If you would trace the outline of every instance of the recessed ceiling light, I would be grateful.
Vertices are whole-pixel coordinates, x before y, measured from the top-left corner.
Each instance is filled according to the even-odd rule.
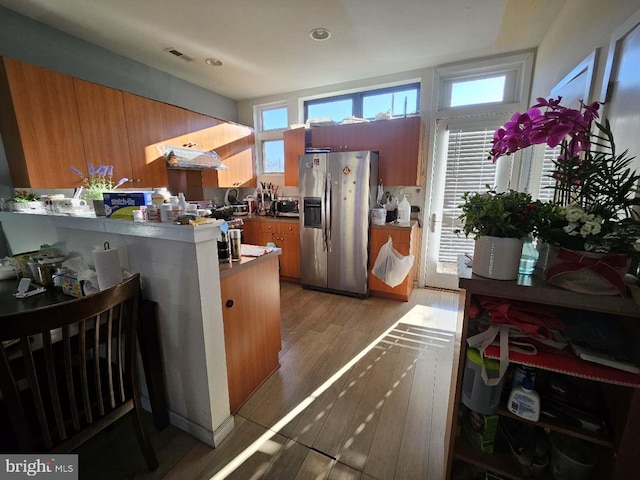
[[[331,34],[329,30],[325,28],[315,28],[309,34],[311,38],[317,41],[322,41],[326,40],[330,38]]]
[[[223,64],[224,63],[220,60],[215,58],[207,58],[205,61],[208,65],[216,67],[218,66],[222,66]]]

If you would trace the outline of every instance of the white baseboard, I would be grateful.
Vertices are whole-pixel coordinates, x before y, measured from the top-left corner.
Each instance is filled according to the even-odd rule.
[[[222,442],[233,429],[235,425],[233,416],[227,417],[217,429],[213,432],[187,419],[176,413],[169,411],[169,415],[170,423],[176,427],[182,430],[208,445],[215,448]],[[147,397],[141,396],[141,406],[146,411],[152,413],[150,402]]]

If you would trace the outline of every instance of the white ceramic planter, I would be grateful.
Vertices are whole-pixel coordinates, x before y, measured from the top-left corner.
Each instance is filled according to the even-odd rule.
[[[476,237],[475,244],[472,270],[474,274],[498,280],[514,280],[518,278],[518,271],[523,245],[522,239],[518,238],[508,238],[485,236]]]

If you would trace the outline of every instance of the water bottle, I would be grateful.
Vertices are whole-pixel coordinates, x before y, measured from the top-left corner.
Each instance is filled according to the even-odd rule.
[[[536,248],[530,236],[523,239],[523,244],[522,253],[520,261],[518,273],[522,275],[529,275],[533,274],[539,255],[539,253]]]
[[[398,206],[398,222],[401,224],[408,225],[410,222],[411,207],[409,203],[406,198],[406,195],[404,195],[402,200]]]

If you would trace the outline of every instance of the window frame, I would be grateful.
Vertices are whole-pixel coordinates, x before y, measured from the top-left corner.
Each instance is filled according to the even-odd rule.
[[[411,81],[410,83],[406,83],[390,86],[376,88],[354,92],[315,98],[303,100],[303,122],[308,121],[308,109],[309,105],[314,105],[343,100],[348,99],[352,99],[352,116],[362,118],[363,112],[363,102],[365,97],[389,93],[397,93],[415,88],[416,92],[416,111],[406,115],[414,115],[419,114],[420,110],[421,86],[421,81]],[[399,118],[403,115],[397,115],[392,118]],[[337,121],[342,119],[333,119]]]
[[[280,140],[284,140],[283,136],[283,132],[289,128],[290,118],[290,109],[287,101],[274,102],[256,105],[254,107],[254,118],[256,145],[260,147],[255,149],[256,161],[258,169],[258,175],[265,175],[264,154],[264,143],[269,141]],[[263,130],[263,112],[267,110],[275,109],[278,108],[285,108],[287,112],[287,125],[280,129],[275,129]],[[269,172],[266,174],[284,174],[284,158],[283,161],[283,172]]]

